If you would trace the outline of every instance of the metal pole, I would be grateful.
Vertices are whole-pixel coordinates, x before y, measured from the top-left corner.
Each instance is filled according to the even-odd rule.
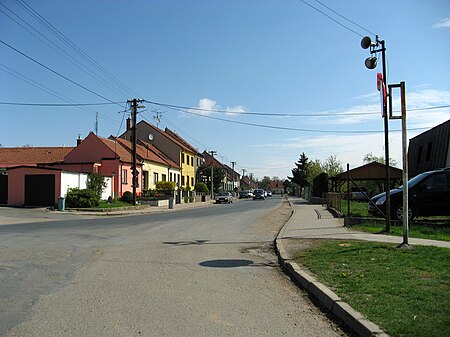
[[[401,98],[402,127],[402,139],[403,161],[403,241],[402,246],[408,246],[409,226],[409,202],[408,179],[408,158],[407,137],[406,114],[406,107],[405,82],[400,82]]]
[[[384,128],[385,136],[385,170],[386,180],[385,184],[386,194],[386,208],[385,212],[386,216],[386,232],[388,233],[390,232],[391,212],[391,207],[390,184],[390,176],[389,143],[389,118],[387,108],[387,99],[383,101]],[[379,41],[377,36],[377,42],[381,43],[382,62],[383,82],[385,88],[381,90],[387,90],[386,65],[385,50],[386,52],[385,44],[384,40]]]
[[[214,185],[213,176],[214,158],[214,154],[218,153],[216,152],[218,151],[209,151],[209,154],[210,152],[212,158],[211,167],[211,198],[213,201],[214,197]]]
[[[349,163],[347,163],[347,216],[349,219],[350,215],[350,184],[349,167]]]

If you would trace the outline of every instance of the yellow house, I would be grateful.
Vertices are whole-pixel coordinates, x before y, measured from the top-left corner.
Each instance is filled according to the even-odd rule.
[[[144,191],[155,189],[157,181],[171,181],[177,183],[181,178],[181,169],[177,164],[156,148],[150,144],[139,140],[136,148],[136,152],[138,159],[142,165],[142,176],[140,180],[142,189]],[[130,151],[132,146],[130,142],[119,138],[115,138]]]
[[[196,183],[196,162],[197,150],[175,132],[167,128],[162,130],[144,120],[136,124],[136,133],[137,139],[144,143],[151,144],[151,148],[157,150],[174,163],[180,171],[170,170],[165,173],[167,181],[174,181],[179,188],[185,188],[189,187],[193,189]],[[158,178],[162,181],[162,171],[154,165],[151,170],[149,166],[149,174],[158,174]],[[128,130],[119,137],[127,140],[131,140],[131,126],[127,123]],[[149,176],[151,186],[154,180],[152,176]],[[172,172],[172,180],[170,177]]]

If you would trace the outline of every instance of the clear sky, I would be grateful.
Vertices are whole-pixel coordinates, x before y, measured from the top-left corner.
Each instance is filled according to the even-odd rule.
[[[303,151],[310,160],[324,160],[333,155],[345,165],[360,166],[366,154],[384,156],[383,120],[380,115],[380,100],[376,85],[376,73],[381,71],[381,56],[376,70],[368,70],[363,62],[371,54],[359,45],[364,34],[385,40],[389,83],[406,82],[409,138],[450,119],[450,2],[446,0],[381,0],[377,1],[285,0],[108,0],[0,0],[0,79],[0,102],[54,104],[120,102],[116,104],[68,107],[0,104],[0,143],[3,147],[30,146],[75,146],[78,135],[83,138],[95,129],[95,116],[98,111],[98,135],[104,137],[122,134],[129,112],[124,112],[127,99],[140,98],[152,102],[207,110],[174,108],[145,102],[138,118],[156,124],[156,112],[161,113],[159,127],[173,129],[200,151],[217,151],[217,158],[227,164],[237,162],[236,170],[252,173],[259,178],[265,176],[286,178]],[[392,157],[401,163],[401,126],[400,121],[391,121],[389,138]]]

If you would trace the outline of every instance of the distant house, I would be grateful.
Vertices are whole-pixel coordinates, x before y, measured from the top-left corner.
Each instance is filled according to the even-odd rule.
[[[421,173],[439,168],[450,167],[450,120],[447,121],[409,140],[408,159],[409,176],[413,177]]]
[[[225,164],[222,163],[212,156],[206,150],[202,154],[204,158],[204,166],[212,166],[216,168],[222,168],[225,173],[224,179],[223,177],[221,189],[227,191],[234,191],[237,187],[239,190],[240,182],[240,174],[236,172],[231,168]]]
[[[144,142],[149,143],[163,153],[175,163],[180,169],[180,173],[179,178],[175,181],[178,187],[195,187],[195,169],[197,161],[196,157],[197,153],[197,150],[177,134],[169,129],[162,130],[145,121],[140,121],[136,127],[137,140]],[[132,131],[130,123],[127,123],[127,131],[118,137],[131,141]]]

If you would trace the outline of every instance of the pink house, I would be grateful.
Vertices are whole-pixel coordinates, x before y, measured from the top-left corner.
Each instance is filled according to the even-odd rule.
[[[79,144],[69,153],[66,156],[63,163],[55,166],[67,171],[89,173],[93,172],[113,177],[112,182],[114,197],[121,197],[125,191],[132,192],[132,157],[131,152],[117,141],[99,137],[92,132],[83,140],[78,142]],[[142,176],[142,164],[138,161],[137,168],[139,176]],[[136,191],[138,195],[141,194],[141,187],[137,186]]]

